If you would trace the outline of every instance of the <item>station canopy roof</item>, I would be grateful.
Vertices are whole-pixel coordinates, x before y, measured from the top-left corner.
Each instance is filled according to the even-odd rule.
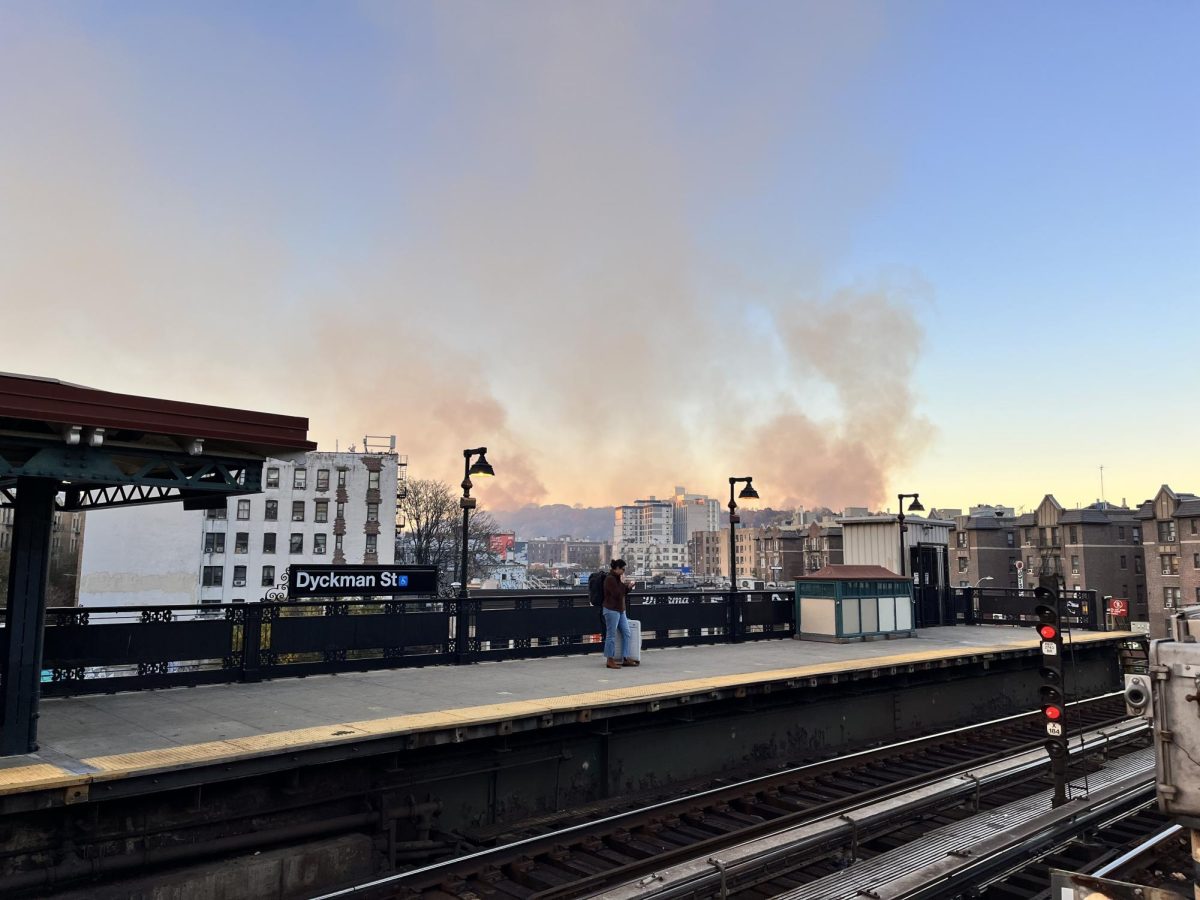
[[[315,449],[316,445],[307,439],[308,420],[304,418],[115,393],[41,377],[0,373],[0,504],[13,505],[19,477],[55,478],[62,484],[57,507],[64,510],[182,500],[187,508],[223,506],[228,495],[260,491],[262,462],[266,457],[290,457]]]

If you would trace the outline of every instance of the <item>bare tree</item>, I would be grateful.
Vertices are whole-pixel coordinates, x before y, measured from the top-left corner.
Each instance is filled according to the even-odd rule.
[[[439,480],[415,479],[408,482],[406,495],[398,500],[398,512],[405,525],[399,544],[405,561],[420,565],[434,565],[438,571],[439,592],[445,596],[451,593],[450,584],[458,580],[462,541],[462,511],[451,487]],[[491,539],[500,529],[490,513],[476,507],[470,514],[468,533],[468,582],[497,560],[491,548]]]

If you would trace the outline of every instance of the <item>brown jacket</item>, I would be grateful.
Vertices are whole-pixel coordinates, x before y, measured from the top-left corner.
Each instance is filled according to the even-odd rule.
[[[626,612],[626,597],[630,590],[629,585],[625,583],[615,574],[610,572],[604,582],[604,597],[603,608],[619,612]]]

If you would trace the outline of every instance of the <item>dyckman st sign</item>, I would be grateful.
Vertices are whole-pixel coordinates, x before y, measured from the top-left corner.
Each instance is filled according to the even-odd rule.
[[[288,571],[288,599],[295,600],[322,597],[361,596],[386,596],[410,594],[425,595],[437,595],[437,571],[435,566],[370,565],[291,565]]]

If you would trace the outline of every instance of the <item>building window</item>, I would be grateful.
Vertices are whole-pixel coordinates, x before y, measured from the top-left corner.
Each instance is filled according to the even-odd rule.
[[[209,532],[204,535],[204,553],[225,553],[225,533],[221,532]]]
[[[1179,602],[1181,594],[1181,589],[1177,587],[1165,587],[1163,590],[1163,602],[1165,608],[1175,608]]]
[[[969,563],[967,556],[958,556],[958,572],[963,573],[967,572]]]
[[[1059,531],[1058,527],[1053,527],[1051,530],[1051,542],[1052,546],[1059,546]]]
[[[234,554],[248,554],[249,532],[237,532],[235,536],[235,545]]]
[[[1015,548],[1015,533],[1010,531],[1006,533],[1006,543],[1008,548]]]
[[[224,506],[217,508],[211,508],[206,511],[206,517],[209,519],[227,519],[227,510]]]
[[[1160,554],[1160,570],[1162,575],[1179,575],[1179,557],[1174,554]]]
[[[1025,545],[1032,545],[1034,541],[1034,537],[1033,536],[1034,532],[1034,528],[1025,528]]]
[[[263,534],[263,553],[270,553],[272,554],[276,552],[276,533],[272,532]]]
[[[293,487],[294,490],[303,490],[306,488],[307,474],[307,470],[304,468],[298,468],[294,470]]]
[[[279,488],[279,469],[276,467],[271,467],[266,470],[265,488]]]
[[[275,578],[275,566],[263,566],[262,569],[261,582],[262,586],[268,587],[273,586]]]
[[[380,472],[376,471],[371,471],[368,475],[368,490],[380,490]]]
[[[265,520],[270,521],[276,521],[278,517],[278,501],[274,500],[267,500],[265,503]]]
[[[1193,553],[1193,569],[1200,569],[1200,553]]]
[[[1072,574],[1077,575],[1079,574],[1079,557],[1075,555],[1071,556],[1072,570]]]
[[[304,537],[302,533],[294,533],[290,534],[289,551],[292,554],[303,554],[303,547]]]
[[[314,521],[318,523],[326,523],[328,520],[328,508],[329,502],[326,500],[317,500],[315,503]]]
[[[345,488],[347,483],[347,470],[343,468],[344,469],[339,469],[338,474],[337,486],[340,488]]]
[[[343,552],[343,535],[335,535],[334,551],[336,555],[341,555]]]
[[[1139,555],[1135,555],[1134,562],[1135,574],[1143,574],[1144,566],[1143,557]]]
[[[1157,522],[1158,543],[1174,543],[1176,539],[1175,524],[1173,520],[1161,521]]]
[[[379,518],[379,503],[367,503],[367,515],[366,520],[369,522],[378,522]]]
[[[958,532],[956,536],[957,548],[965,548],[967,545],[967,536],[965,532]]]
[[[292,506],[291,520],[294,522],[301,522],[305,520],[305,506],[304,501],[293,501]]]
[[[1124,555],[1120,555],[1120,568],[1123,570],[1127,568],[1127,557]]]
[[[368,554],[375,554],[377,551],[377,535],[366,535],[366,547],[365,552]]]
[[[249,520],[250,516],[250,499],[239,499],[237,502],[237,520]]]
[[[329,469],[317,469],[316,484],[316,490],[321,491],[327,491],[329,488]]]
[[[324,534],[316,534],[314,537],[313,553],[319,555],[324,555],[326,552],[326,546],[327,536]]]
[[[1198,532],[1197,520],[1193,518],[1190,521],[1190,533],[1195,536]]]
[[[1125,531],[1125,526],[1119,526],[1118,531],[1118,537],[1120,541],[1124,541],[1126,536]]]
[[[336,519],[344,519],[345,515],[345,504],[340,502],[336,506]]]
[[[1131,538],[1133,543],[1141,545],[1142,541],[1141,526],[1132,526],[1131,533],[1132,537]]]
[[[223,566],[204,566],[202,572],[202,586],[209,587],[219,587],[223,585]]]
[[[233,586],[245,586],[246,576],[246,571],[247,567],[243,565],[234,566],[233,581]]]
[[[1071,544],[1078,544],[1078,534],[1076,526],[1069,526],[1069,539]]]

